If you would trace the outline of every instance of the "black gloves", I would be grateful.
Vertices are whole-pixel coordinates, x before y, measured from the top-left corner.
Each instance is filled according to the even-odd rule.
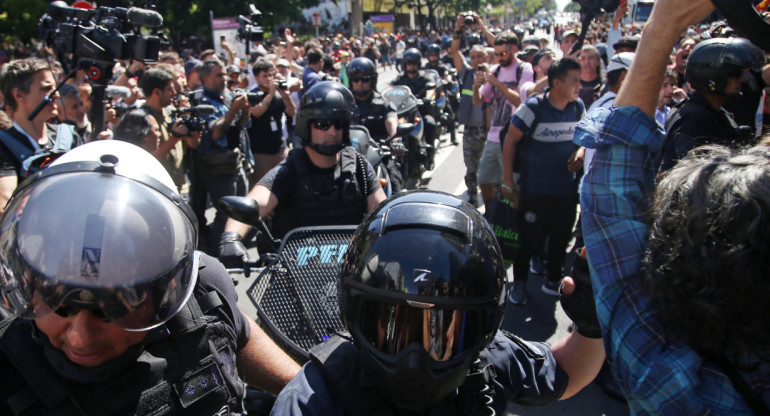
[[[244,268],[244,262],[249,261],[248,253],[244,245],[241,241],[240,235],[237,232],[231,231],[222,233],[218,246],[219,250],[219,259],[226,268]]]
[[[592,287],[587,260],[580,256],[576,256],[572,269],[571,276],[575,282],[576,287],[573,293],[569,295],[564,295],[560,287],[560,299],[562,307],[569,318],[574,322],[576,331],[582,335],[589,338],[602,338],[601,329],[597,318],[595,301],[593,296]]]

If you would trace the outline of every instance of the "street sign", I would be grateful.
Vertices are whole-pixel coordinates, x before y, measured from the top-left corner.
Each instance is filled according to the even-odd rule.
[[[313,27],[320,27],[321,23],[321,17],[320,13],[313,13],[311,22]]]

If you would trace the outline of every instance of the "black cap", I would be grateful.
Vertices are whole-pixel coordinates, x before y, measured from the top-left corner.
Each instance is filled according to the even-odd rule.
[[[635,51],[638,45],[639,37],[635,36],[623,36],[613,45],[613,49],[616,49],[620,47],[627,47],[631,48]]]

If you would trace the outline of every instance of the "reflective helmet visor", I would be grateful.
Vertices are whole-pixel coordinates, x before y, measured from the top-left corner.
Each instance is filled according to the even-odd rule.
[[[430,356],[438,362],[445,362],[457,357],[468,351],[477,351],[480,344],[487,343],[485,329],[488,325],[489,317],[485,318],[483,309],[454,309],[436,307],[429,304],[410,301],[390,302],[360,297],[359,322],[370,322],[372,325],[362,325],[358,330],[361,338],[371,344],[373,348],[393,358],[410,345],[415,343],[421,345]]]
[[[195,254],[195,229],[189,218],[166,196],[156,190],[131,179],[119,175],[93,172],[75,172],[55,175],[21,189],[13,198],[0,222],[0,285],[3,307],[19,318],[34,319],[55,312],[63,317],[85,309],[128,330],[146,330],[162,324],[179,311],[191,295],[197,276],[197,258]]]

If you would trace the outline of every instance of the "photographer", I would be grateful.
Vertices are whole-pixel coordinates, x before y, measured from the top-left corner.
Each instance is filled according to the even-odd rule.
[[[204,214],[207,203],[207,195],[214,204],[224,196],[245,195],[247,188],[247,181],[243,166],[244,157],[249,153],[246,128],[249,122],[249,101],[247,95],[234,96],[232,92],[225,88],[226,77],[222,63],[218,60],[206,60],[198,71],[202,82],[201,98],[198,105],[212,105],[216,111],[207,117],[208,129],[203,135],[199,146],[195,152],[191,182],[191,204],[200,223],[203,238],[213,242],[217,242],[228,217],[218,209],[212,228],[208,231]]]
[[[170,174],[181,194],[188,194],[189,190],[185,178],[185,172],[182,164],[186,146],[193,149],[199,147],[202,132],[192,132],[185,126],[177,122],[172,123],[171,117],[167,109],[171,104],[177,93],[174,82],[174,75],[166,70],[155,68],[145,72],[140,80],[140,84],[146,98],[143,108],[154,118],[160,128],[160,140],[159,147],[151,153],[157,158]]]
[[[250,108],[251,120],[251,126],[248,131],[255,163],[254,172],[250,178],[250,183],[255,183],[286,157],[288,150],[283,134],[284,113],[288,119],[296,114],[296,107],[289,94],[287,81],[275,79],[275,66],[269,61],[260,57],[253,66],[253,73],[258,85],[252,92],[263,94],[260,102]]]
[[[6,137],[0,142],[0,214],[4,210],[7,202],[19,183],[25,178],[22,166],[23,159],[41,149],[51,149],[55,146],[58,133],[57,128],[45,122],[58,114],[58,107],[56,103],[59,99],[59,93],[54,94],[53,98],[31,121],[27,118],[33,111],[57,85],[50,67],[45,61],[33,58],[28,58],[13,61],[5,65],[0,73],[0,89],[7,105],[12,113],[13,127],[0,133]],[[82,138],[75,133],[72,126],[61,123],[59,128],[72,134],[72,148],[82,143]],[[24,153],[14,151],[15,148],[24,149]]]

